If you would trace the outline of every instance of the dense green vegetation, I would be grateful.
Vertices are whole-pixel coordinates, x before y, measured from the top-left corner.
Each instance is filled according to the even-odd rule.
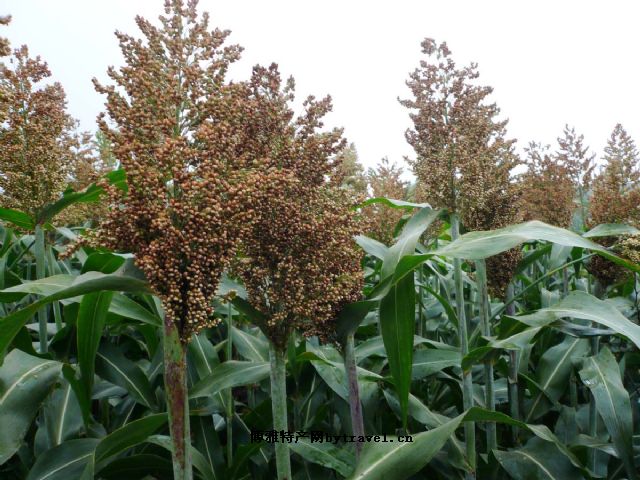
[[[413,98],[403,101],[414,122],[406,137],[416,152],[411,164],[416,183],[403,182],[400,169],[386,160],[366,173],[340,130],[322,130],[322,118],[331,108],[330,99],[308,99],[300,116],[293,113],[293,81],[282,81],[277,66],[255,67],[249,81],[228,81],[227,68],[239,58],[241,48],[224,44],[229,33],[211,29],[193,2],[169,1],[159,27],[138,18],[145,42],[118,33],[127,66],[110,72],[111,85],[95,85],[107,100],[96,141],[80,133],[66,112],[62,86],[40,84],[50,73],[22,47],[0,71],[0,465],[0,478],[9,480],[140,479],[551,479],[637,479],[640,462],[640,311],[638,307],[640,162],[635,144],[620,125],[615,128],[598,169],[581,136],[567,126],[556,150],[532,142],[521,160],[495,105],[487,101],[492,89],[479,85],[476,65],[457,68],[446,45],[427,39],[422,44],[425,59],[407,81]],[[317,442],[318,433],[354,439]]]

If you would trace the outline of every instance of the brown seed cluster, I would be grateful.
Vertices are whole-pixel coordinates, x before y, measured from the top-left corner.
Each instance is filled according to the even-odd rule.
[[[403,169],[385,157],[378,164],[375,168],[370,168],[366,174],[373,198],[380,197],[401,200],[405,200],[407,195],[408,183],[402,179]],[[391,244],[394,238],[394,228],[403,216],[404,212],[398,209],[393,209],[381,204],[373,204],[364,207],[363,214],[367,230],[367,235],[387,245]]]
[[[410,100],[401,100],[401,104],[413,111],[410,115],[414,127],[406,132],[406,138],[416,152],[416,159],[409,162],[418,178],[418,196],[435,206],[447,208],[452,213],[457,212],[463,215],[471,208],[488,208],[495,194],[496,177],[502,182],[517,164],[517,158],[511,152],[514,141],[505,139],[506,121],[498,121],[499,110],[495,103],[487,103],[487,98],[492,92],[492,87],[478,86],[475,81],[479,76],[476,63],[458,69],[445,42],[437,45],[433,39],[425,39],[422,43],[422,52],[428,56],[410,76],[408,83],[414,98]]]
[[[506,138],[506,121],[497,120],[500,111],[496,104],[487,102],[487,98],[493,91],[491,87],[480,86],[475,82],[479,75],[476,64],[458,69],[445,42],[438,46],[433,39],[425,39],[422,44],[423,52],[427,57],[411,75],[407,83],[415,99],[400,101],[405,106],[415,111],[410,114],[414,127],[405,134],[416,153],[416,159],[410,162],[418,179],[417,196],[437,207],[442,207],[459,214],[466,230],[487,230],[499,228],[520,221],[520,188],[512,180],[512,170],[521,162],[513,150],[514,141]],[[490,259],[487,263],[489,281],[494,292],[503,293],[519,260],[519,252],[512,251]]]
[[[114,169],[115,165],[113,159],[108,156],[108,152],[104,152],[98,140],[93,138],[90,133],[86,132],[75,131],[68,139],[69,148],[68,153],[70,157],[68,183],[69,187],[76,191],[80,191],[99,181],[101,177]],[[78,225],[87,224],[96,225],[107,215],[108,205],[103,202],[94,202],[90,203],[75,203],[59,213],[56,219],[58,223],[66,225]]]
[[[358,158],[358,154],[354,144],[350,142],[337,156],[335,162],[335,169],[331,176],[330,181],[332,185],[338,186],[349,189],[354,193],[361,196],[362,198],[366,198],[368,191],[368,185],[367,176]]]
[[[60,83],[44,84],[51,74],[46,64],[38,57],[30,58],[27,46],[23,46],[14,51],[8,62],[0,64],[0,201],[3,207],[18,209],[33,215],[45,204],[56,199],[65,188],[71,159],[69,141],[74,122],[66,112],[65,94]]]
[[[593,191],[590,203],[590,216],[589,223],[591,227],[604,223],[621,223],[640,226],[640,159],[635,143],[622,126],[618,124],[614,129],[605,147],[604,168],[593,182]]]
[[[588,226],[594,227],[600,224],[611,223],[620,223],[640,227],[640,157],[634,141],[620,124],[617,123],[605,147],[604,166],[593,182],[593,189],[590,204],[590,214]],[[604,286],[613,284],[625,278],[629,273],[609,260],[599,257],[592,257],[587,268]],[[638,263],[638,236],[631,236],[618,240],[614,237],[605,237],[597,240],[604,246],[611,247],[625,257]]]
[[[354,296],[348,274],[357,262],[355,246],[345,249],[347,241],[352,242],[354,213],[339,195],[347,195],[346,190],[328,188],[327,180],[337,166],[337,155],[344,147],[340,131],[318,133],[323,115],[330,109],[330,99],[307,99],[304,114],[296,119],[288,103],[293,99],[293,79],[283,83],[276,65],[254,67],[250,81],[234,82],[226,81],[227,68],[240,57],[241,47],[225,44],[229,31],[208,30],[208,15],[197,16],[196,1],[168,0],[158,28],[140,17],[136,19],[144,41],[117,32],[126,66],[108,71],[114,85],[105,86],[95,81],[97,90],[107,96],[107,115],[99,118],[101,129],[111,146],[113,155],[127,173],[128,194],[110,189],[110,210],[99,231],[98,242],[110,248],[133,252],[149,283],[162,300],[168,321],[175,322],[185,343],[195,332],[214,324],[211,304],[221,275],[240,251],[242,259],[235,268],[245,281],[251,302],[269,317],[268,331],[277,332],[300,326],[306,334],[322,328],[337,307]]]
[[[137,263],[162,301],[168,321],[175,322],[185,343],[196,332],[214,324],[211,303],[221,275],[232,259],[242,238],[248,233],[257,199],[253,194],[267,179],[254,172],[263,169],[265,158],[278,147],[266,133],[278,126],[264,123],[263,113],[271,107],[253,96],[252,85],[246,82],[234,83],[226,80],[227,69],[240,56],[241,47],[225,44],[229,31],[208,30],[208,15],[198,16],[195,1],[172,0],[165,3],[166,16],[161,16],[159,28],[139,16],[135,19],[145,39],[141,40],[116,32],[125,61],[123,68],[107,71],[114,85],[106,86],[94,81],[97,90],[106,95],[107,116],[99,117],[99,124],[113,155],[127,175],[128,192],[123,196],[119,190],[110,189],[109,211],[97,234],[97,241],[106,247],[135,253]]]
[[[10,47],[10,43],[8,39],[4,37],[0,37],[0,57],[10,55],[11,51]],[[0,26],[7,26],[10,22],[12,17],[9,15],[4,16],[0,16]]]
[[[570,226],[574,210],[576,206],[574,202],[575,190],[570,171],[566,166],[558,161],[557,157],[549,153],[549,145],[544,146],[539,143],[531,142],[526,150],[527,156],[526,161],[528,169],[521,177],[522,193],[522,199],[525,220],[539,220],[552,225],[565,228]]]
[[[304,103],[304,114],[294,119],[290,104],[293,99],[293,84],[289,81],[283,88],[277,68],[255,70],[252,84],[255,98],[265,97],[261,104],[271,107],[261,110],[262,125],[274,125],[273,130],[264,132],[264,141],[273,147],[265,164],[263,188],[257,192],[251,229],[243,243],[241,255],[235,266],[235,271],[244,281],[252,305],[265,315],[266,322],[260,327],[278,348],[283,348],[294,328],[305,335],[317,335],[324,340],[332,340],[335,317],[344,304],[359,299],[362,286],[361,254],[352,237],[360,232],[358,213],[352,208],[359,196],[352,189],[337,185],[331,180],[339,168],[344,144],[340,129],[321,133],[322,119],[331,108],[330,97],[318,101],[310,96]]]

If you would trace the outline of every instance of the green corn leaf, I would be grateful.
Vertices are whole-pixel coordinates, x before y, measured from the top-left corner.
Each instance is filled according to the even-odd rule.
[[[5,362],[0,370],[0,435],[0,466],[4,463],[18,451],[36,414],[58,378],[62,367],[61,363],[31,356],[19,350],[13,350],[7,356]]]
[[[602,419],[612,439],[619,457],[623,462],[628,478],[638,479],[637,470],[634,464],[633,435],[633,421],[629,394],[624,387],[620,374],[620,370],[615,358],[608,348],[604,347],[597,355],[586,358],[582,368],[579,373],[583,382],[591,391],[595,400],[596,408]]]

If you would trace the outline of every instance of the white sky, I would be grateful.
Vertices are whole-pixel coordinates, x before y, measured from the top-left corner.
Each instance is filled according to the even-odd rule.
[[[293,1],[201,0],[199,9],[211,12],[212,26],[233,30],[230,40],[246,48],[237,75],[245,77],[253,64],[279,62],[282,74],[295,76],[298,96],[332,94],[335,108],[328,124],[343,126],[349,140],[355,142],[363,165],[372,166],[385,155],[397,161],[413,152],[404,139],[404,131],[409,125],[408,113],[396,100],[409,94],[404,82],[420,59],[420,42],[425,36],[447,41],[459,66],[475,60],[479,65],[481,82],[495,87],[494,98],[509,121],[509,135],[518,139],[521,148],[533,139],[554,145],[565,123],[573,124],[599,156],[615,123],[621,122],[633,137],[640,141],[640,97],[638,48],[640,44],[640,3],[633,1],[387,1]],[[106,67],[122,63],[114,29],[139,35],[133,19],[137,13],[155,21],[162,10],[163,0],[0,0],[0,14],[11,14],[14,20],[0,34],[9,38],[14,48],[26,42],[32,54],[40,54],[67,92],[70,113],[81,121],[82,128],[95,130],[95,117],[102,108],[103,100],[93,89],[91,77],[105,78]]]

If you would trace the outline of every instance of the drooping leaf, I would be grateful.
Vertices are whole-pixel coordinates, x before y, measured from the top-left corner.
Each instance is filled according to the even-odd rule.
[[[96,272],[88,272],[92,275],[87,274],[77,277],[72,285],[39,299],[23,309],[14,312],[0,320],[0,360],[3,360],[9,345],[22,326],[42,307],[55,301],[75,297],[89,293],[101,291],[123,291],[143,293],[150,293],[146,282],[134,278],[111,274],[111,275],[96,274]]]
[[[560,454],[553,445],[536,438],[534,438],[524,447],[507,451],[494,450],[493,452],[503,468],[507,471],[512,478],[518,480],[559,480],[572,479],[579,480],[584,478],[578,469],[573,466],[567,458]]]
[[[590,230],[582,235],[583,237],[588,238],[600,237],[609,236],[630,235],[634,235],[640,233],[640,230],[632,226],[623,224],[600,224]]]
[[[532,399],[525,419],[526,423],[534,420],[548,411],[549,407],[549,400],[557,401],[568,387],[568,383],[573,366],[571,361],[582,357],[588,352],[589,344],[587,340],[578,338],[567,337],[563,342],[547,350],[541,357],[537,369],[537,382],[541,389]]]
[[[358,208],[372,204],[383,204],[392,208],[398,208],[408,210],[412,210],[416,208],[424,209],[425,208],[432,208],[428,203],[415,203],[402,200],[391,199],[384,197],[375,197],[366,200],[359,205],[358,204]]]
[[[33,230],[35,227],[35,220],[31,216],[24,212],[12,209],[6,208],[0,208],[0,220],[8,222],[20,228],[28,230]]]
[[[96,465],[105,460],[113,456],[145,441],[161,427],[167,423],[167,413],[161,413],[147,416],[129,423],[103,438],[97,446],[95,452],[95,461]]]
[[[349,475],[353,469],[354,458],[352,454],[344,449],[341,449],[330,443],[320,443],[316,442],[312,443],[307,439],[303,438],[289,445],[290,450],[299,455],[308,461],[336,471],[336,472],[345,477]]]
[[[27,476],[27,480],[66,480],[80,478],[90,459],[93,455],[99,440],[91,438],[77,439],[69,440],[45,452],[38,457],[33,467]]]
[[[61,363],[34,357],[16,349],[9,353],[0,371],[0,465],[4,463],[17,452],[37,412],[59,376],[62,367]]]
[[[417,243],[420,237],[439,215],[442,211],[429,208],[422,208],[419,212],[412,216],[406,224],[394,244],[388,250],[383,261],[381,275],[383,279],[393,274],[401,258],[414,253],[416,248]]]
[[[398,437],[388,436],[386,442],[378,442],[366,443],[354,472],[348,479],[353,480],[384,480],[392,478],[396,480],[404,480],[417,472],[427,464],[451,437],[464,418],[463,414],[434,429],[414,435],[411,442],[401,442]]]
[[[511,249],[525,242],[532,241],[546,241],[556,244],[571,247],[581,247],[594,251],[610,260],[634,271],[640,271],[640,266],[616,256],[600,245],[568,230],[553,226],[535,220],[490,231],[478,231],[466,233],[455,241],[434,251],[433,254],[459,258],[464,258],[473,260],[487,258]]]
[[[212,373],[201,379],[197,384],[193,386],[189,393],[190,398],[198,398],[212,395],[222,390],[234,387],[256,383],[258,383],[269,376],[270,368],[268,362],[258,362],[238,361],[232,360],[221,363],[213,369]]]
[[[268,341],[264,337],[257,334],[252,334],[240,329],[233,327],[232,330],[233,345],[237,349],[241,356],[248,360],[258,362],[269,362],[269,350]]]
[[[96,355],[96,371],[98,375],[108,381],[125,389],[134,398],[140,403],[148,407],[155,407],[156,399],[148,379],[144,372],[139,366],[127,359],[121,351],[116,346],[109,344],[105,344],[101,346]]]
[[[596,408],[602,418],[615,446],[616,450],[624,465],[627,475],[631,479],[638,479],[638,471],[634,464],[633,433],[633,423],[631,406],[629,394],[622,383],[619,367],[614,356],[607,347],[603,347],[598,354],[585,359],[583,366],[579,373],[583,382],[591,391],[595,400]]]
[[[382,260],[388,255],[388,247],[382,243],[372,238],[363,235],[359,235],[355,237],[356,243],[368,254]]]
[[[554,305],[537,311],[531,314],[514,317],[521,322],[535,327],[548,325],[562,318],[590,320],[603,325],[628,338],[640,349],[640,326],[630,321],[614,306],[610,303],[599,299],[585,292],[579,291],[572,291],[563,299]]]
[[[452,350],[428,349],[423,348],[416,351],[413,358],[412,375],[412,379],[420,379],[438,372],[446,368],[454,366],[460,367],[461,363],[461,359],[460,352]]]

